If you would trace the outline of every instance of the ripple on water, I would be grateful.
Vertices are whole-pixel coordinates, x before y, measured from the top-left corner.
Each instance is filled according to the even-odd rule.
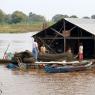
[[[41,71],[37,70],[33,70],[25,72],[24,71],[20,71],[16,70],[16,71],[9,70],[2,65],[0,67],[0,82],[4,85],[1,85],[1,88],[3,92],[2,95],[95,95],[95,70],[91,71],[92,70],[80,72],[67,73],[63,73],[49,74],[45,73],[42,69]]]

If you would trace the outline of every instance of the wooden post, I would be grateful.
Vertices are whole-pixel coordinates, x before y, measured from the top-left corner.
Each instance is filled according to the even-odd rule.
[[[66,40],[64,36],[64,52],[65,54],[66,46]]]
[[[63,33],[65,30],[65,19],[64,22],[64,30]]]
[[[65,50],[66,40],[64,35],[64,52],[65,54]],[[64,31],[62,32],[65,32],[65,19],[64,22]]]
[[[94,58],[95,56],[95,36],[94,38]]]

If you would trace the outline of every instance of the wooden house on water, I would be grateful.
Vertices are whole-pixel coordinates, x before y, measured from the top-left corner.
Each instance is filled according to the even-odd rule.
[[[41,31],[33,36],[38,41],[39,45],[39,46],[43,44],[44,44],[49,51],[49,52],[54,53],[62,53],[66,52],[68,48],[71,48],[73,53],[76,54],[78,53],[79,44],[82,43],[84,47],[84,58],[94,58],[95,56],[95,20],[93,19],[86,19],[70,18],[64,18],[66,19],[62,19],[53,25]]]

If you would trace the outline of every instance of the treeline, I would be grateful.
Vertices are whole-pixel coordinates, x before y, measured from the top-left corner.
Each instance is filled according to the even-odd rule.
[[[53,16],[52,19],[53,22],[57,22],[59,20],[63,18],[80,18],[76,15],[67,16],[69,15],[56,14],[58,15]],[[81,18],[85,19],[95,19],[95,15],[92,15],[91,17],[85,16]]]
[[[0,34],[1,32],[6,33],[6,32],[15,33],[33,31],[40,31],[44,29],[53,24],[59,20],[63,18],[80,18],[76,15],[71,15],[71,16],[60,14],[56,14],[55,17],[54,15],[50,21],[47,21],[45,17],[41,15],[37,15],[37,14],[31,12],[27,15],[21,11],[18,10],[13,12],[12,14],[7,14],[2,10],[0,8]],[[84,16],[83,19],[95,19],[95,15],[90,16],[92,17]]]
[[[42,22],[46,21],[45,17],[40,15],[35,14],[31,12],[30,11],[29,15],[27,15],[24,13],[20,11],[15,11],[11,14],[7,14],[0,9],[0,24],[6,24],[4,23],[11,24],[24,23],[29,23]]]
[[[37,15],[37,14],[31,12],[27,15],[21,11],[15,11],[11,14],[7,14],[4,12],[2,12],[4,11],[0,9],[0,24],[5,24],[5,23],[7,24],[11,24],[24,23],[26,24],[27,23],[31,24],[34,23],[38,22],[36,23],[41,22],[47,22],[45,17],[41,15]],[[51,22],[56,22],[61,19],[64,18],[80,18],[76,15],[71,15],[71,16],[60,14],[56,14],[56,15],[52,17]],[[85,16],[82,18],[87,19],[95,19],[95,15],[90,16],[92,17]]]

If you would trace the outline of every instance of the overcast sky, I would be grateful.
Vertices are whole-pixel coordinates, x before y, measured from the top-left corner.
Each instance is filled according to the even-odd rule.
[[[0,0],[0,9],[2,9],[5,13],[9,14],[7,13],[11,13],[15,11],[16,10],[22,11],[27,14],[30,12],[31,12],[41,15],[45,16],[47,19],[47,20],[52,18],[55,14],[64,14],[62,15],[66,14],[70,16],[71,15],[76,15],[81,18],[81,17],[86,16],[92,16],[90,15],[95,14],[95,0]]]

